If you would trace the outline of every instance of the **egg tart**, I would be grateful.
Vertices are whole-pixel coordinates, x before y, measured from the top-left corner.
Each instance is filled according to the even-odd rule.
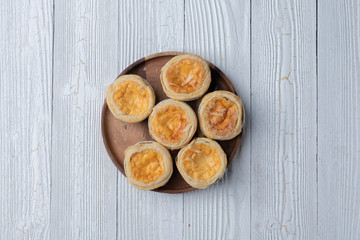
[[[243,123],[244,119],[244,114],[242,102],[240,98],[233,93],[226,91],[214,91],[204,96],[200,104],[198,114],[199,122],[201,131],[206,137],[219,140],[228,140],[233,138],[240,134],[242,130]]]
[[[137,75],[130,74],[121,76],[114,81],[108,88],[106,94],[106,98],[107,104],[110,110],[115,117],[121,121],[131,123],[135,122],[139,122],[143,120],[149,116],[155,103],[155,95],[153,90],[149,84],[143,79]]]
[[[163,89],[166,95],[170,98],[177,100],[191,100],[196,99],[202,96],[208,89],[210,85],[211,81],[211,74],[210,69],[206,61],[201,57],[197,55],[191,54],[187,54],[183,55],[180,55],[173,58],[165,64],[161,70],[160,78]]]
[[[195,133],[197,128],[197,119],[195,113],[190,106],[185,103],[170,99],[166,99],[157,104],[154,108],[149,118],[149,122],[148,123],[150,135],[158,142],[170,149],[178,149],[184,146],[191,140]]]
[[[227,159],[226,155],[220,145],[216,141],[206,138],[197,138],[189,144],[179,151],[176,160],[176,165],[180,173],[186,182],[190,185],[195,188],[201,189],[206,188],[221,178],[225,171],[227,164]]]
[[[124,167],[127,178],[130,184],[139,189],[144,190],[152,190],[162,186],[166,184],[170,178],[172,174],[173,170],[173,162],[169,152],[166,148],[157,142],[148,141],[146,142],[141,142],[129,147],[125,151]]]

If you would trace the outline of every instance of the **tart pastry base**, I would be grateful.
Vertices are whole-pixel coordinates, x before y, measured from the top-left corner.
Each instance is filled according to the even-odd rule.
[[[157,104],[154,108],[149,118],[148,124],[150,135],[158,142],[170,149],[178,149],[184,146],[191,140],[195,133],[197,128],[197,119],[195,113],[190,106],[185,103],[170,99],[166,99]]]
[[[114,81],[108,88],[106,94],[106,100],[109,108],[113,115],[118,119],[125,122],[131,123],[135,122],[139,122],[143,120],[149,116],[155,103],[155,95],[153,90],[149,84],[143,79],[137,75],[130,74],[121,76]]]
[[[198,113],[200,128],[203,134],[207,137],[212,139],[223,140],[228,140],[233,138],[240,134],[243,125],[244,115],[243,107],[241,99],[233,93],[226,91],[214,91],[204,96],[200,104],[199,108]]]
[[[176,165],[180,173],[186,182],[190,185],[195,188],[201,189],[206,188],[221,178],[225,171],[227,164],[227,159],[226,155],[219,144],[213,140],[206,138],[197,138],[189,144],[179,151],[176,160]]]
[[[210,85],[211,81],[211,74],[210,69],[206,61],[201,57],[197,55],[191,54],[187,54],[183,55],[180,55],[173,58],[165,64],[161,70],[160,78],[163,89],[166,95],[171,98],[177,100],[193,100],[198,98],[202,96],[208,89]]]
[[[170,178],[172,174],[173,170],[173,162],[169,152],[165,147],[158,143],[150,141],[146,142],[141,142],[129,147],[125,152],[124,166],[127,178],[130,184],[139,189],[144,190],[152,190],[162,186],[166,184]]]

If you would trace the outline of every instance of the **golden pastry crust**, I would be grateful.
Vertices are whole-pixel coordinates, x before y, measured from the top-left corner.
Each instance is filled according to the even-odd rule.
[[[186,182],[190,185],[195,188],[201,189],[206,188],[220,179],[223,175],[226,169],[227,163],[227,157],[223,150],[219,144],[213,140],[206,138],[197,138],[189,144],[180,150],[177,156],[176,161],[176,165],[180,173]]]
[[[120,120],[126,122],[130,123],[139,122],[143,120],[149,116],[154,106],[155,102],[155,95],[153,90],[149,84],[143,79],[139,75],[128,74],[118,77],[108,88],[106,94],[106,98],[107,104],[110,110],[115,117]]]
[[[174,57],[164,65],[161,71],[160,77],[162,86],[164,91],[167,96],[173,99],[178,100],[191,100],[196,99],[202,96],[208,89],[210,85],[211,81],[211,74],[210,69],[206,61],[201,57],[197,55],[191,54],[185,54]]]
[[[185,103],[170,99],[166,99],[157,104],[154,108],[149,118],[148,124],[150,135],[158,142],[170,149],[178,149],[184,146],[191,140],[195,133],[197,128],[197,119],[195,113],[190,106]]]
[[[240,134],[242,130],[244,119],[244,112],[242,102],[240,98],[233,93],[226,91],[214,91],[204,96],[200,104],[198,112],[198,116],[199,120],[200,128],[203,134],[207,137],[212,139],[223,140],[228,140],[233,138]]]
[[[141,142],[129,147],[125,151],[124,167],[127,178],[130,184],[139,189],[144,190],[152,190],[162,186],[166,184],[170,178],[172,174],[173,170],[173,162],[171,156],[169,152],[165,147],[158,143],[150,141],[145,142]]]

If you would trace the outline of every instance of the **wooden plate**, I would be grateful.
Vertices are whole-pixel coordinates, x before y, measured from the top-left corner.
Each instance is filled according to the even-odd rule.
[[[105,100],[102,111],[102,134],[104,143],[107,151],[111,159],[121,173],[125,175],[123,166],[124,154],[124,150],[128,147],[141,141],[153,140],[149,134],[148,127],[148,123],[147,119],[139,123],[125,123],[115,118],[110,111]],[[181,52],[163,52],[154,54],[138,60],[125,69],[119,76],[126,74],[135,74],[140,76],[147,80],[155,91],[156,97],[156,103],[164,99],[168,98],[163,91],[160,81],[160,70],[173,56],[185,54]],[[178,171],[174,163],[174,172],[167,184],[153,191],[165,193],[180,193],[192,191],[196,189],[187,184]],[[214,65],[209,63],[211,71],[212,82],[208,91],[209,92],[216,90],[226,90],[235,93],[235,89],[229,79]],[[228,165],[231,163],[241,142],[241,134],[234,139],[225,141],[218,141],[227,155],[228,159]],[[201,99],[187,102],[194,110],[197,114],[197,109]],[[179,150],[169,151],[175,160],[175,158]],[[203,136],[198,127],[195,137]]]

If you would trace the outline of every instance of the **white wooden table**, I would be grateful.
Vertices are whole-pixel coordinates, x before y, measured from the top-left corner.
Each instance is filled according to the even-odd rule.
[[[360,0],[183,0],[179,1],[161,0],[143,1],[123,0],[2,0],[0,6],[0,157],[0,239],[206,239],[360,239]],[[170,195],[141,191],[131,187],[110,160],[102,143],[100,127],[100,114],[106,88],[127,65],[144,56],[157,52],[169,50],[182,51],[200,54],[221,68],[233,82],[245,105],[247,120],[242,146],[222,181],[207,189],[184,194]]]

